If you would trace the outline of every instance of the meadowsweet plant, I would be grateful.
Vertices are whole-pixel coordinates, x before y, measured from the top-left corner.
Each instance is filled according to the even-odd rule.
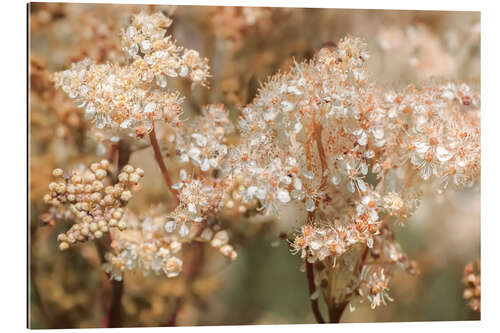
[[[130,244],[138,236],[118,237],[112,247],[118,247],[119,257],[109,257],[112,262],[104,267],[108,271],[113,272],[112,277],[121,281],[121,271],[135,267],[129,260],[140,257],[141,267],[158,272],[161,267],[169,277],[176,276],[182,267],[182,261],[169,255],[180,250],[180,243],[176,242],[172,246],[170,239],[174,233],[184,241],[199,238],[210,242],[224,254],[234,259],[236,254],[231,246],[227,244],[227,235],[208,224],[207,217],[215,214],[221,205],[224,191],[229,185],[227,181],[211,178],[209,172],[217,167],[228,151],[224,137],[234,129],[222,105],[211,105],[203,109],[203,114],[189,127],[179,120],[182,99],[176,91],[172,92],[167,89],[167,77],[173,78],[180,77],[187,78],[195,84],[206,85],[209,74],[207,59],[202,59],[197,51],[185,49],[176,45],[165,33],[172,21],[161,13],[146,15],[141,13],[132,17],[132,24],[121,32],[121,44],[126,57],[125,64],[96,64],[87,59],[73,65],[71,69],[57,73],[52,80],[85,110],[85,114],[95,127],[110,132],[110,141],[126,140],[131,137],[141,139],[149,134],[156,158],[166,182],[176,202],[175,211],[163,213],[162,226],[163,235],[155,234],[154,240]],[[174,184],[164,162],[154,128],[155,121],[173,130],[169,140],[178,150],[178,162],[188,164],[197,169],[198,177],[188,176],[186,169],[180,169],[179,182]],[[104,191],[106,196],[89,193],[90,200],[97,201],[102,200],[107,204],[113,205],[112,198],[119,197],[123,203],[131,199],[131,191],[120,192],[121,187],[112,188],[97,184],[87,185],[95,179],[90,176],[86,184],[77,185],[81,178],[71,177],[70,189],[82,187],[88,192],[92,189]],[[145,172],[127,165],[118,176],[119,185],[136,184]],[[110,214],[120,215],[120,222],[103,223],[104,232],[117,225],[122,232],[131,218],[127,218],[127,222],[121,221],[124,211],[120,207],[118,212]],[[59,184],[49,186],[51,193],[46,196],[45,201],[55,206],[60,203],[54,196],[59,193]],[[109,161],[101,161],[102,169],[92,165],[98,179],[103,179]],[[100,207],[95,208],[84,206],[85,210],[90,212],[84,223],[100,213]],[[61,249],[67,249],[68,243],[74,243],[74,237],[60,236]],[[152,250],[155,263],[147,264]],[[141,222],[138,229],[144,230],[146,223]],[[80,201],[70,208],[80,209]],[[62,171],[55,169],[53,175],[59,175]],[[80,224],[75,224],[77,230],[81,230]],[[102,235],[101,230],[97,230],[97,236]],[[134,228],[132,232],[135,236],[138,231]]]
[[[320,287],[329,307],[331,320],[336,321],[346,305],[356,298],[367,299],[373,308],[392,300],[388,293],[391,272],[398,267],[415,273],[415,266],[400,249],[391,234],[390,224],[405,222],[417,208],[422,195],[433,195],[450,187],[460,189],[474,184],[480,173],[479,97],[465,84],[434,82],[419,87],[410,86],[400,91],[383,89],[370,80],[365,65],[370,56],[359,38],[347,37],[333,50],[324,47],[312,61],[294,65],[287,73],[276,75],[269,80],[252,103],[243,109],[239,125],[244,141],[233,150],[229,158],[228,173],[244,175],[250,185],[243,196],[258,199],[263,212],[278,214],[284,206],[294,206],[302,225],[291,241],[292,252],[299,254],[305,260],[309,277],[317,273],[310,287],[317,320],[323,322],[317,306],[315,288]]]
[[[151,15],[141,13],[131,17],[130,24],[121,30],[120,40],[123,57],[115,62],[99,63],[85,59],[52,76],[53,83],[75,102],[93,128],[92,133],[106,148],[109,158],[68,173],[56,168],[44,201],[50,207],[41,220],[54,226],[56,221],[71,221],[71,227],[57,237],[61,251],[84,241],[96,241],[102,253],[102,268],[117,284],[136,272],[174,278],[187,274],[186,281],[191,282],[196,274],[201,254],[186,261],[185,249],[199,248],[206,243],[230,261],[238,260],[237,247],[231,236],[243,228],[251,228],[250,218],[256,216],[271,217],[281,228],[291,253],[303,261],[312,310],[317,322],[339,322],[346,308],[354,309],[358,303],[368,302],[372,309],[394,301],[390,288],[392,279],[397,270],[412,274],[419,273],[418,263],[407,256],[395,236],[395,229],[405,225],[416,211],[423,198],[443,196],[477,186],[480,175],[480,94],[467,84],[434,79],[401,87],[388,87],[377,82],[368,71],[370,52],[362,39],[350,35],[314,53],[310,60],[295,62],[263,84],[252,101],[240,109],[240,118],[234,123],[226,106],[219,104],[204,105],[188,121],[183,113],[184,96],[176,89],[175,81],[190,82],[191,86],[208,89],[211,76],[209,61],[197,51],[178,46],[169,31],[174,20],[159,11]],[[141,180],[145,172],[128,164],[130,155],[148,145],[169,193],[161,204],[140,211],[130,207],[134,197],[141,195]],[[466,266],[466,298],[474,310],[480,310],[480,283],[472,266]],[[252,26],[263,16],[268,17],[272,11],[243,11],[246,25]],[[322,315],[319,305],[320,298],[327,304],[328,314]],[[239,33],[232,53],[242,47]],[[176,314],[168,323],[175,323]]]

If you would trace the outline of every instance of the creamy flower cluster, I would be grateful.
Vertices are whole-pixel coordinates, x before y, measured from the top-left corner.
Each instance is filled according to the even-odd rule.
[[[71,188],[85,189],[66,193],[69,184],[62,178],[52,185],[45,201],[55,206],[67,202],[75,202],[70,211],[78,221],[69,232],[60,236],[61,249],[86,238],[99,237],[113,225],[126,230],[115,235],[104,269],[115,279],[121,280],[123,271],[138,268],[145,272],[165,273],[168,278],[178,276],[183,264],[179,254],[183,244],[189,242],[206,242],[232,260],[238,256],[229,241],[230,233],[219,220],[219,214],[237,207],[237,213],[242,214],[252,207],[264,214],[280,216],[284,208],[294,209],[302,222],[290,243],[293,253],[299,253],[309,267],[321,271],[316,282],[334,302],[346,303],[356,296],[368,299],[373,308],[392,300],[387,292],[393,268],[400,268],[415,274],[416,267],[401,250],[390,231],[389,223],[406,221],[418,207],[422,195],[442,193],[448,188],[459,189],[476,184],[480,175],[480,96],[469,86],[452,82],[431,81],[423,85],[387,89],[376,84],[367,74],[368,53],[361,39],[346,37],[333,48],[322,48],[311,61],[294,64],[288,71],[271,77],[252,102],[242,109],[238,125],[240,140],[231,146],[228,139],[233,130],[228,111],[221,105],[208,105],[190,122],[179,121],[182,98],[176,93],[167,91],[168,78],[187,77],[195,84],[206,85],[209,76],[207,61],[196,52],[177,46],[166,32],[172,21],[160,13],[149,16],[140,14],[133,17],[131,25],[122,31],[122,47],[128,58],[127,65],[96,64],[88,60],[73,65],[71,69],[55,74],[55,83],[86,110],[86,115],[99,128],[110,128],[140,138],[151,132],[154,121],[162,121],[171,127],[165,136],[175,159],[181,168],[178,182],[171,187],[178,206],[172,211],[152,212],[139,220],[131,215],[123,220],[125,203],[131,198],[130,189],[142,175],[142,171],[128,166],[118,177],[118,184],[106,187],[98,182],[106,176],[107,162],[92,166],[90,174],[71,180]],[[339,274],[346,283],[342,288],[332,284],[331,275]],[[61,177],[63,173],[56,169],[55,176]]]
[[[368,81],[365,62],[369,58],[360,39],[345,38],[335,50],[322,49],[312,61],[294,65],[289,72],[275,76],[262,88],[253,103],[244,108],[239,127],[245,140],[230,153],[227,172],[242,175],[252,183],[243,195],[248,199],[257,198],[266,211],[278,213],[281,206],[293,202],[311,213],[324,213],[331,220],[345,220],[346,207],[366,210],[368,219],[375,224],[380,212],[394,214],[407,218],[419,203],[405,198],[417,198],[423,181],[443,189],[450,181],[458,187],[474,184],[479,175],[480,155],[479,126],[479,97],[466,85],[432,83],[422,88],[410,86],[401,91],[385,90]],[[379,203],[375,200],[370,200],[366,197],[385,198]],[[367,199],[373,207],[367,206]]]
[[[139,271],[146,275],[150,273],[157,275],[164,274],[169,278],[177,277],[181,273],[183,266],[182,251],[184,243],[195,242],[201,242],[208,243],[222,254],[232,260],[236,259],[237,253],[229,243],[229,233],[214,222],[208,223],[194,222],[193,218],[196,214],[190,212],[188,216],[182,214],[188,213],[189,209],[180,208],[171,213],[166,213],[164,207],[160,206],[150,209],[144,216],[138,217],[130,212],[126,213],[123,218],[127,225],[125,230],[113,232],[111,247],[113,251],[106,254],[106,261],[103,265],[103,269],[115,280],[121,281],[125,271]]]
[[[133,17],[131,25],[122,31],[121,42],[123,51],[133,60],[133,64],[140,69],[143,76],[147,77],[148,82],[155,79],[158,85],[164,88],[167,84],[167,77],[184,77],[188,78],[195,84],[207,85],[207,80],[209,76],[209,67],[206,59],[201,58],[198,52],[194,50],[186,49],[181,46],[177,46],[170,35],[165,36],[166,30],[172,23],[171,19],[159,12],[152,15],[148,15],[141,13]]]
[[[244,108],[238,126],[243,139],[228,155],[225,172],[246,179],[243,200],[258,200],[264,212],[279,215],[282,207],[293,207],[304,213],[304,224],[291,242],[292,253],[299,253],[308,263],[334,263],[361,246],[370,249],[365,257],[361,256],[359,269],[352,268],[351,274],[356,278],[362,270],[362,284],[350,288],[367,296],[374,307],[391,300],[386,293],[388,280],[391,270],[376,261],[374,244],[390,221],[404,222],[416,209],[424,192],[431,194],[442,193],[451,185],[456,189],[476,185],[480,174],[480,95],[465,84],[431,81],[420,87],[413,86],[387,89],[370,80],[366,66],[369,56],[361,39],[346,37],[334,48],[323,48],[312,60],[293,65],[289,71],[272,77],[262,88],[253,102]],[[386,244],[393,246],[382,251],[392,253],[388,260],[389,264],[411,271],[415,269],[393,241],[385,238]],[[373,260],[372,267],[364,266],[364,260]]]
[[[106,258],[107,262],[103,264],[103,268],[114,280],[121,281],[123,278],[123,273],[127,270],[138,270],[145,274],[153,273],[157,275],[163,272],[166,276],[170,278],[178,276],[182,269],[183,260],[178,256],[182,248],[182,243],[178,241],[176,237],[165,232],[164,228],[165,220],[162,210],[157,207],[150,210],[147,216],[139,218],[128,212],[125,217],[128,227],[125,231],[114,233],[112,247],[114,252],[107,253]]]
[[[182,130],[176,133],[173,144],[177,147],[180,163],[190,163],[198,167],[203,172],[221,168],[221,163],[228,153],[227,136],[233,132],[234,127],[228,117],[229,114],[223,105],[208,105],[202,109],[202,114],[198,116],[190,123],[185,126]]]
[[[225,256],[235,260],[237,254],[229,243],[229,234],[226,230],[222,230],[220,225],[215,218],[223,207],[223,199],[227,190],[230,185],[212,178],[198,179],[188,178],[184,170],[181,170],[180,182],[176,183],[173,187],[179,191],[179,203],[175,210],[167,215],[164,227],[166,232],[170,234],[174,234],[183,242],[197,241],[208,242]]]
[[[85,109],[85,115],[99,129],[107,128],[117,130],[123,133],[141,138],[151,131],[153,121],[161,121],[173,126],[179,126],[179,116],[182,112],[181,105],[183,98],[175,91],[167,91],[167,77],[186,77],[196,84],[206,85],[206,81],[209,75],[209,68],[206,59],[201,59],[197,52],[179,47],[171,40],[171,36],[165,36],[166,29],[172,21],[160,13],[149,16],[140,13],[133,17],[132,24],[122,32],[122,47],[130,57],[129,63],[125,65],[111,64],[96,64],[89,58],[73,65],[70,69],[54,74],[53,80],[70,98],[74,99],[78,106]]]

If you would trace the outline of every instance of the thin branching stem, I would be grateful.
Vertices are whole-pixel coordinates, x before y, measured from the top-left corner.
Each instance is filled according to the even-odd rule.
[[[349,301],[344,301],[339,304],[334,303],[332,307],[329,308],[329,322],[332,323],[339,323],[342,316],[346,308],[349,303]]]
[[[155,160],[160,168],[162,175],[167,186],[169,190],[172,194],[175,199],[176,207],[179,202],[178,195],[178,191],[173,188],[173,183],[166,166],[162,156],[153,125],[151,132],[149,133],[150,141],[154,151]]]
[[[117,281],[111,278],[110,283],[111,301],[105,317],[103,321],[103,326],[106,327],[116,328],[122,326],[122,307],[121,301],[124,289],[124,284],[123,280]],[[116,162],[118,168],[118,172],[126,165],[128,164],[130,158],[131,152],[129,145],[122,141],[117,144],[112,146],[111,149],[110,156],[111,162]],[[111,244],[113,240],[111,234],[109,234],[109,238],[108,245],[98,241],[96,244],[101,263],[105,263],[105,252],[112,248]]]
[[[308,283],[309,292],[312,310],[315,318],[318,323],[325,323],[325,322],[320,311],[319,306],[318,298],[313,296],[316,291],[316,287],[314,281],[314,268],[312,263],[306,261],[306,272]]]
[[[327,182],[327,174],[325,171],[329,170],[328,169],[325,151],[322,142],[322,136],[321,138],[323,128],[321,124],[316,122],[315,119],[315,114],[313,114],[314,133],[313,136],[317,147],[321,165],[321,183],[319,188],[322,189],[326,188]]]
[[[107,327],[113,328],[122,327],[122,320],[121,301],[123,294],[124,289],[124,285],[123,281],[117,281],[113,279],[111,281],[111,303],[108,314],[107,319],[108,317],[108,323]]]

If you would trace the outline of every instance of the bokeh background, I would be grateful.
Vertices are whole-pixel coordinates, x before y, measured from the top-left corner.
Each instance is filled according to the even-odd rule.
[[[433,77],[464,81],[479,89],[480,79],[480,12],[449,12],[221,7],[108,5],[48,3],[34,3],[29,6],[30,70],[30,282],[30,327],[36,328],[102,327],[111,292],[109,280],[100,268],[99,256],[92,242],[74,247],[63,253],[58,250],[56,235],[69,226],[63,223],[47,227],[39,220],[45,209],[42,199],[54,168],[69,169],[80,163],[87,163],[103,158],[103,148],[92,139],[82,113],[62,92],[55,90],[50,81],[51,73],[69,67],[71,63],[89,56],[98,62],[123,61],[119,45],[119,33],[133,13],[162,11],[173,17],[174,23],[170,30],[180,45],[195,49],[210,60],[211,71],[210,90],[195,88],[181,82],[175,86],[186,98],[184,109],[187,114],[198,113],[202,104],[223,103],[231,110],[232,119],[237,119],[240,107],[251,101],[266,78],[291,64],[311,58],[322,46],[331,46],[347,34],[364,37],[370,52],[369,71],[379,84],[399,86],[429,80]],[[254,218],[237,228],[238,259],[230,264],[212,249],[206,248],[198,277],[188,285],[181,279],[126,273],[123,300],[123,326],[162,326],[175,307],[175,300],[189,289],[189,296],[178,315],[178,325],[272,324],[314,323],[308,298],[306,277],[302,271],[300,257],[290,255],[286,242],[279,238],[280,229],[272,219]],[[462,281],[464,265],[480,256],[480,193],[478,188],[459,194],[450,194],[431,201],[424,199],[417,213],[404,226],[396,227],[396,236],[403,248],[420,266],[420,274],[416,277],[403,274],[395,275],[390,294],[396,301],[373,311],[367,305],[357,306],[354,312],[346,311],[341,322],[464,320],[478,319],[479,315],[468,308],[462,297],[464,287]],[[132,209],[141,210],[165,199],[165,190],[157,180],[160,176],[149,149],[132,153],[131,164],[146,171],[142,192],[133,199]]]

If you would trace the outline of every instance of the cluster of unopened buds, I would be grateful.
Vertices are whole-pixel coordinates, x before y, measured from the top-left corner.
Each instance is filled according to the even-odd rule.
[[[132,192],[145,173],[142,169],[126,165],[118,176],[118,182],[114,184],[109,184],[108,173],[111,164],[106,160],[91,164],[89,168],[84,170],[75,170],[70,174],[65,175],[62,169],[55,169],[52,174],[55,181],[49,184],[49,193],[44,196],[44,201],[53,207],[50,214],[67,219],[72,219],[74,223],[68,231],[58,236],[60,250],[65,250],[72,244],[90,239],[100,238],[112,228],[126,229],[127,223],[123,219],[125,207],[132,198]]]

